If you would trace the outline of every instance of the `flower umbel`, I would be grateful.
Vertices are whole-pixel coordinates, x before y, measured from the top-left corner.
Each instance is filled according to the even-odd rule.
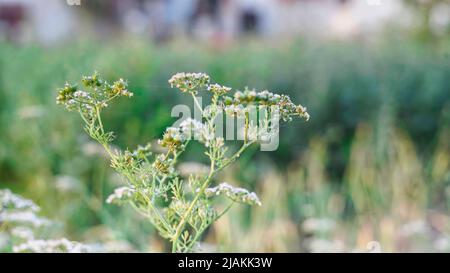
[[[204,73],[177,73],[169,79],[169,83],[172,88],[176,87],[177,88],[181,90],[183,92],[189,92],[196,93],[199,89],[204,87],[209,83],[210,79],[209,75],[208,75]]]
[[[112,194],[107,198],[106,202],[110,204],[112,203],[115,204],[120,204],[125,203],[132,200],[135,193],[136,192],[135,189],[134,189],[130,187],[121,187],[115,189],[113,194]]]
[[[217,186],[212,188],[207,188],[205,191],[206,196],[210,197],[217,196],[222,194],[225,195],[232,200],[236,202],[245,203],[251,205],[257,205],[261,206],[261,202],[255,192],[250,192],[243,188],[234,187],[227,183],[222,183]]]

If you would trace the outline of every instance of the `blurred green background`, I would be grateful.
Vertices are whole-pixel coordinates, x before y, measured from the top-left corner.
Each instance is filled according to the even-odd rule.
[[[79,241],[109,244],[114,251],[165,251],[165,246],[148,223],[129,208],[105,204],[105,199],[122,181],[112,172],[105,154],[84,133],[79,118],[55,104],[56,88],[67,82],[77,82],[81,76],[97,71],[109,80],[125,78],[135,95],[131,100],[123,100],[106,111],[104,124],[119,136],[114,144],[122,148],[133,147],[159,138],[164,128],[177,119],[170,117],[172,106],[190,100],[167,85],[168,77],[177,72],[207,72],[215,82],[239,89],[247,87],[289,94],[294,100],[308,107],[312,119],[307,123],[297,121],[281,128],[279,149],[273,152],[260,152],[256,147],[247,153],[224,174],[227,181],[250,188],[258,193],[264,205],[256,208],[237,206],[207,232],[204,239],[206,248],[215,251],[335,252],[369,251],[375,241],[385,251],[417,251],[446,252],[450,250],[450,38],[447,32],[434,34],[420,23],[418,28],[385,30],[374,39],[355,38],[337,39],[321,39],[300,35],[278,40],[249,35],[223,45],[181,37],[155,43],[151,38],[121,32],[113,37],[97,36],[88,31],[75,39],[46,44],[36,41],[21,41],[6,39],[0,43],[0,188],[8,188],[33,200],[43,208],[42,214],[61,223],[55,234]],[[186,159],[200,162],[205,159],[193,151]]]

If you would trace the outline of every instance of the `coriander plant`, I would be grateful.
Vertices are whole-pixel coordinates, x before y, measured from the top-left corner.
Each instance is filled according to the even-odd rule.
[[[85,124],[85,129],[89,136],[102,145],[111,158],[111,165],[127,182],[127,186],[118,188],[105,200],[109,203],[121,204],[128,203],[137,211],[149,219],[161,236],[171,242],[173,252],[192,252],[205,230],[229,210],[233,204],[238,203],[253,205],[262,205],[255,193],[226,183],[216,185],[217,174],[236,160],[251,144],[263,142],[278,135],[278,120],[289,121],[294,117],[300,117],[308,120],[309,116],[303,106],[294,104],[288,96],[275,94],[267,91],[257,92],[253,90],[237,91],[230,95],[231,88],[211,83],[208,75],[201,73],[178,73],[169,80],[169,85],[190,96],[201,114],[200,119],[187,118],[175,126],[167,128],[158,143],[164,148],[164,152],[152,152],[150,143],[135,150],[122,151],[112,148],[111,144],[115,134],[106,130],[102,121],[102,111],[115,99],[121,97],[132,97],[133,93],[128,90],[127,82],[121,79],[112,83],[106,82],[96,73],[91,76],[82,78],[82,88],[67,83],[64,87],[58,90],[57,103],[65,106],[67,110],[78,112]],[[193,140],[199,141],[203,145],[209,164],[207,174],[192,173],[186,180],[177,172],[177,164],[181,155]],[[237,128],[243,137],[240,149],[232,150],[221,135],[217,133],[218,124],[223,120],[223,116],[241,121],[242,128]],[[220,211],[213,198],[221,195],[229,198],[229,204]],[[209,98],[209,105],[203,109],[199,100],[202,94]]]

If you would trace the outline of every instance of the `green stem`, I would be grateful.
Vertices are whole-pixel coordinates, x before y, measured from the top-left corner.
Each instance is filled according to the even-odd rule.
[[[191,94],[192,96],[195,104],[198,108],[202,114],[203,117],[203,110],[199,102],[198,101],[196,96],[192,93]]]
[[[220,166],[216,171],[219,171],[226,167],[237,159],[245,149],[249,147],[249,146],[255,142],[252,141],[250,142],[248,142],[241,146],[241,148],[232,156],[227,160],[226,159],[225,163]]]
[[[186,252],[190,252],[192,249],[194,245],[198,240],[199,238],[203,233],[210,225],[211,224],[215,222],[219,219],[231,209],[235,202],[233,200],[220,214],[215,217],[212,222],[203,226],[197,231],[195,236],[191,242],[186,248]]]
[[[99,125],[100,129],[102,133],[103,134],[104,134],[104,130],[102,121],[100,113],[99,107],[96,106],[96,108],[95,106],[97,118]]]
[[[131,206],[136,212],[149,219],[150,221],[157,230],[162,234],[164,234],[162,233],[167,231],[162,230],[160,226],[156,224],[151,214],[150,213],[146,213],[144,212],[132,202],[129,202]]]
[[[230,164],[239,157],[242,152],[249,146],[254,142],[248,142],[241,146],[241,148],[231,157],[226,161],[226,163],[216,169],[215,168],[215,162],[213,159],[211,162],[210,172],[208,176],[205,180],[197,194],[191,203],[188,209],[184,214],[179,224],[176,229],[176,231],[172,238],[173,243],[172,244],[172,252],[177,252],[177,245],[179,237],[194,207],[201,196],[203,195],[211,180],[217,172],[224,168]]]
[[[213,222],[214,222],[221,218],[224,214],[228,212],[230,208],[234,205],[235,201],[232,201],[220,214],[215,217]]]
[[[142,194],[141,194],[146,201],[148,205],[154,212],[158,218],[158,219],[163,225],[166,230],[171,233],[172,232],[172,228],[171,226],[166,220],[160,213],[158,209],[154,206],[152,202],[146,195]]]
[[[191,213],[197,202],[203,194],[210,182],[215,173],[215,161],[213,160],[212,159],[211,164],[210,171],[208,176],[205,180],[203,184],[195,197],[192,201],[188,209],[184,214],[181,220],[176,229],[176,231],[172,238],[173,242],[172,247],[172,252],[176,252],[177,248],[177,245],[179,237]]]
[[[146,202],[150,208],[154,213],[167,231],[172,232],[172,228],[167,222],[164,217],[160,214],[158,209],[154,206],[153,205],[151,201],[147,196],[143,195],[142,195]],[[104,130],[102,121],[99,109],[97,106],[95,109],[96,115],[99,127],[102,133],[103,134],[104,134]],[[116,158],[115,157],[115,156],[111,150],[109,145],[108,143],[104,141],[100,141],[100,143],[104,148],[112,159]],[[126,173],[121,173],[132,183],[133,179],[131,175],[125,172]],[[80,113],[84,121],[89,124],[81,112]],[[175,160],[178,156],[179,155],[175,155]]]
[[[247,143],[248,139],[249,122],[249,113],[247,112],[245,112],[245,119],[244,136],[244,144]]]

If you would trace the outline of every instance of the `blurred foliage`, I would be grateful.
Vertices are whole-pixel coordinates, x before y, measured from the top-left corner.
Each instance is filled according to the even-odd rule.
[[[221,220],[205,238],[206,242],[220,243],[221,250],[244,251],[313,251],[322,248],[350,250],[365,248],[368,241],[377,239],[389,250],[417,250],[421,248],[412,241],[402,241],[399,234],[402,225],[419,220],[428,225],[439,223],[439,234],[423,235],[445,240],[450,221],[444,212],[448,211],[449,159],[450,44],[424,45],[406,41],[368,46],[360,43],[328,42],[319,44],[302,41],[271,47],[256,41],[225,48],[214,48],[181,42],[155,47],[142,41],[128,40],[104,43],[82,42],[55,47],[0,45],[0,187],[7,187],[32,199],[43,208],[46,216],[64,223],[64,232],[77,240],[115,240],[130,242],[135,249],[159,251],[166,247],[154,239],[150,226],[129,209],[106,206],[104,200],[114,187],[121,183],[110,170],[104,154],[85,137],[76,115],[68,115],[55,104],[55,88],[97,70],[107,79],[126,78],[135,97],[107,110],[105,119],[120,136],[114,145],[133,148],[138,144],[160,137],[163,129],[174,121],[170,116],[171,106],[187,102],[166,84],[169,76],[179,71],[201,71],[210,74],[213,80],[231,86],[247,87],[286,93],[307,106],[312,118],[308,124],[298,122],[281,130],[279,149],[274,152],[258,153],[256,160],[251,160],[252,152],[247,153],[233,171],[224,175],[231,182],[235,180],[257,191],[263,203],[262,208],[252,214],[245,208],[233,209],[231,215]],[[323,219],[317,225],[326,227],[317,234],[308,219]],[[201,161],[207,158],[194,150],[188,155],[192,160]]]
[[[450,30],[449,26],[441,26],[442,30],[436,31],[433,27],[433,19],[441,19],[439,18],[432,18],[437,15],[441,16],[446,13],[448,13],[448,8],[449,8],[447,0],[403,0],[403,3],[406,4],[406,7],[412,10],[415,17],[413,22],[416,22],[415,28],[416,36],[421,40],[427,42],[433,42],[441,36],[447,36]],[[443,12],[439,15],[439,10]]]

